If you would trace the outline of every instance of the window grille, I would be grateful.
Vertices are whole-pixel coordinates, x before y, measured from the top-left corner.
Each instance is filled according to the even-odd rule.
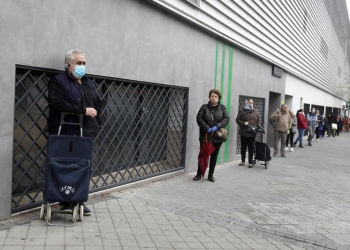
[[[328,47],[324,39],[323,38],[322,36],[321,39],[321,46],[320,50],[322,55],[323,55],[326,60],[328,59]]]
[[[188,93],[188,88],[133,81],[97,76],[88,75],[88,77],[96,83],[98,93],[101,98],[103,105],[102,114],[103,126],[94,141],[92,172],[90,184],[90,193],[135,181],[178,170],[184,168]],[[43,189],[47,141],[46,126],[48,114],[48,105],[47,88],[49,79],[62,71],[22,66],[16,66],[16,74],[13,162],[12,202],[12,213],[38,206],[43,203],[42,193]]]

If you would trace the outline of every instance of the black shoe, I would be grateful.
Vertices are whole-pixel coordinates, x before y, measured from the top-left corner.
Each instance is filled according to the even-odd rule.
[[[82,205],[83,205],[83,215],[86,216],[90,216],[91,214],[91,210],[85,206],[84,202],[83,204],[79,204]],[[80,205],[79,208],[80,210]]]
[[[305,148],[300,144],[299,147],[301,148]]]
[[[293,147],[296,147],[297,142],[294,142],[293,145]]]
[[[312,146],[312,145],[309,141],[308,146]]]
[[[193,179],[195,181],[197,181],[201,179],[201,176],[200,175],[196,175]]]
[[[72,214],[73,210],[71,204],[67,203],[64,203],[60,204],[60,213],[67,214]]]
[[[208,177],[208,180],[212,182],[215,182],[215,178],[211,176],[212,177]]]

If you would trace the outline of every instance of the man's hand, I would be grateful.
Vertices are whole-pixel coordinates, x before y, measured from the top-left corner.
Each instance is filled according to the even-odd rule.
[[[249,123],[250,122],[245,122],[244,124],[246,127]]]
[[[97,116],[97,111],[93,108],[86,108],[86,112],[85,115],[93,118]]]

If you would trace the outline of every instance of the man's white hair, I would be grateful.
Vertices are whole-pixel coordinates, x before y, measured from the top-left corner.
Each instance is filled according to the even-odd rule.
[[[66,69],[68,67],[68,63],[72,63],[74,60],[74,55],[76,54],[80,54],[84,56],[85,58],[85,54],[84,51],[78,50],[71,50],[67,52],[65,56],[65,67]]]

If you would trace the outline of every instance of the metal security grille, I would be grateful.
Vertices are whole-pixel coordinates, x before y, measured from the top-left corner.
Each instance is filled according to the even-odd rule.
[[[245,104],[245,100],[252,99],[253,99],[254,103],[254,109],[257,109],[259,113],[259,116],[261,120],[261,124],[264,124],[264,115],[265,103],[265,99],[263,98],[259,98],[247,96],[241,96],[240,94],[239,99],[239,110],[243,108]],[[237,136],[237,141],[236,154],[240,154],[241,152],[241,139],[239,133],[238,135],[239,127],[238,125]],[[256,141],[261,142],[263,141],[263,134],[259,133],[258,133],[256,137]]]
[[[188,88],[147,83],[88,75],[88,77],[96,83],[98,93],[101,98],[103,105],[101,117],[103,121],[102,129],[94,140],[92,171],[90,186],[90,192],[95,192],[101,190],[185,168],[184,167]],[[20,66],[16,67],[16,77],[13,161],[12,203],[12,213],[38,206],[43,202],[42,193],[43,189],[46,154],[47,134],[45,133],[48,114],[48,107],[47,88],[49,79],[62,71]]]

